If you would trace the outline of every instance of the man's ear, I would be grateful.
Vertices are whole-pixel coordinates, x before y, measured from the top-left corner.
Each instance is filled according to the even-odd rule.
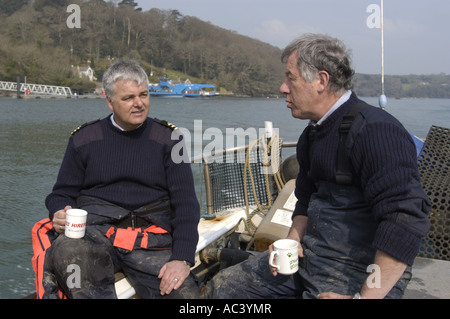
[[[328,72],[324,71],[319,71],[317,77],[319,81],[318,82],[318,89],[319,93],[321,93],[327,90],[330,78]]]
[[[106,99],[108,107],[112,112],[114,111],[111,99],[107,96]]]

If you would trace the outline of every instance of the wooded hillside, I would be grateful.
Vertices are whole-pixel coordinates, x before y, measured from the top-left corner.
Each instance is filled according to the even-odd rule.
[[[96,84],[79,78],[73,71],[74,67],[91,65],[99,82],[107,67],[113,62],[123,58],[137,59],[144,67],[149,75],[153,72],[150,81],[155,82],[164,75],[174,78],[189,78],[192,82],[213,83],[220,89],[242,95],[257,96],[277,94],[284,77],[284,67],[280,61],[281,49],[205,22],[190,16],[183,16],[179,11],[152,9],[143,13],[134,1],[72,0],[0,0],[0,80],[16,81],[17,76],[27,77],[27,83],[35,83],[68,86],[75,90],[92,90]],[[390,97],[431,97],[450,98],[450,76],[441,74],[426,76],[386,76],[386,94]],[[380,92],[380,75],[357,74],[354,90],[361,96],[378,96]],[[68,28],[67,21],[71,14],[67,9],[70,4],[79,4],[81,14],[81,28]]]
[[[399,98],[404,97],[429,98],[450,98],[450,75],[441,74],[437,75],[403,75],[393,76],[391,75],[385,76],[385,92],[386,96]],[[355,78],[355,91],[361,96],[379,96],[381,91],[381,75],[357,74]]]
[[[178,76],[204,83],[209,82],[234,93],[256,96],[265,94],[276,93],[283,78],[283,69],[280,60],[280,49],[251,38],[245,37],[190,16],[184,16],[176,10],[166,11],[155,9],[144,12],[135,10],[134,5],[125,5],[99,0],[82,1],[72,0],[0,0],[0,26],[2,31],[0,35],[0,79],[15,81],[16,77],[26,75],[28,83],[34,83],[72,86],[80,86],[79,80],[71,73],[71,65],[89,65],[96,71],[96,77],[100,80],[104,71],[112,61],[123,58],[134,58],[142,63],[149,75],[152,69],[155,75],[149,80],[156,82],[166,71],[169,76]],[[66,21],[70,14],[66,12],[67,6],[72,3],[79,4],[81,11],[81,28],[67,28]],[[171,69],[179,73],[170,73]]]

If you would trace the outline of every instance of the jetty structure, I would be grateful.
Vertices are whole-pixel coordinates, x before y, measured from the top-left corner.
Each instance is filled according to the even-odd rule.
[[[72,97],[73,93],[69,87],[56,86],[39,84],[24,83],[20,83],[20,81],[12,82],[0,81],[0,90],[8,91],[17,92],[17,97],[21,97],[21,94],[27,95],[31,94],[38,95],[48,95],[66,97]]]

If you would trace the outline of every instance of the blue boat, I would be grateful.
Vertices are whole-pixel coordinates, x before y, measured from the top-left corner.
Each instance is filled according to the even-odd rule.
[[[158,84],[149,84],[149,92],[151,96],[168,97],[211,97],[216,96],[215,86],[210,84],[201,84],[191,83],[187,81],[183,83],[174,84],[172,79],[168,78],[160,78]]]

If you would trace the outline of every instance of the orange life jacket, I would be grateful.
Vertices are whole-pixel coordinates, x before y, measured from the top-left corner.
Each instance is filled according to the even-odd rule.
[[[47,289],[48,281],[45,280],[45,257],[48,249],[51,245],[51,243],[57,236],[53,228],[52,221],[48,218],[46,218],[36,223],[32,229],[32,239],[33,251],[32,264],[35,275],[36,299],[43,299]],[[53,287],[55,288],[50,290],[57,290],[57,296],[61,299],[67,298],[59,287]]]
[[[162,228],[155,225],[150,225],[152,226],[137,228],[133,229],[132,227],[124,228],[118,228],[114,226],[109,227],[105,234],[106,237],[110,239],[113,244],[113,246],[131,251],[131,250],[136,249],[169,249],[172,247],[166,247],[166,245],[162,245],[162,247],[157,247],[161,245],[150,240],[152,234],[166,234],[170,235],[168,231]]]

